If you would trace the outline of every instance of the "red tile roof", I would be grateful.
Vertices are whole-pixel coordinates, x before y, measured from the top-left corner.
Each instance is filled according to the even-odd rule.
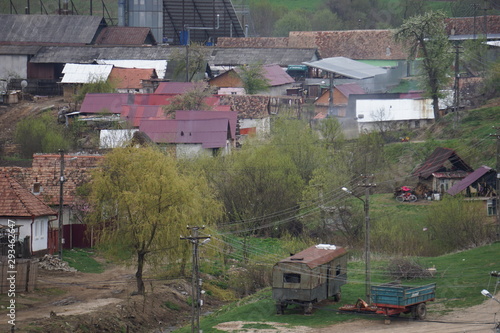
[[[113,67],[113,68],[108,78],[114,85],[118,89],[139,89],[143,88],[142,80],[149,80],[157,78],[155,69],[131,68],[127,68]]]
[[[154,37],[151,32],[150,28],[144,27],[135,27],[115,26],[111,26],[103,29],[98,36],[95,43],[102,45],[140,45],[149,44],[153,45],[156,44]]]
[[[289,37],[278,38],[268,37],[228,38],[218,38],[218,46],[225,47],[264,47],[287,48],[317,48],[321,58],[337,57],[341,56],[356,60],[398,60],[407,58],[407,54],[403,47],[394,41],[392,30],[344,30],[340,31],[293,31],[289,33]]]
[[[15,180],[5,173],[1,172],[0,175],[0,216],[7,217],[28,217],[28,218],[44,216],[57,215],[57,213],[40,200],[41,199],[24,188]]]
[[[473,35],[474,33],[478,35],[487,33],[488,34],[493,34],[491,33],[500,34],[500,15],[490,15],[486,16],[486,28],[485,25],[485,20],[484,15],[479,15],[475,17],[469,17],[449,18],[445,19],[446,26],[446,30],[449,35]]]

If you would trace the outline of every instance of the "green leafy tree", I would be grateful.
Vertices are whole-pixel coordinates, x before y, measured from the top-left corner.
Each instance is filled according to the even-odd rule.
[[[265,77],[263,68],[261,63],[255,63],[249,65],[238,67],[239,75],[243,83],[244,88],[247,94],[256,94],[264,91],[269,90],[269,80]]]
[[[319,10],[315,12],[312,16],[311,21],[311,27],[313,31],[319,31],[340,30],[343,28],[343,23],[341,19],[336,15],[338,14],[333,13],[328,9],[322,9],[324,10]]]
[[[449,84],[451,67],[453,60],[452,48],[446,33],[444,19],[446,15],[442,12],[428,12],[422,15],[412,17],[406,20],[397,30],[395,34],[395,39],[408,48],[410,60],[420,57],[422,58],[420,79],[423,87],[426,93],[433,101],[433,107],[435,119],[439,119],[439,99],[442,95],[441,90]]]
[[[292,11],[287,13],[277,21],[276,21],[274,29],[274,36],[279,37],[287,37],[290,31],[311,31],[311,25],[310,21],[307,16],[307,14],[303,11]]]
[[[88,83],[84,84],[80,87],[78,89],[77,93],[74,97],[74,102],[77,104],[81,103],[84,99],[87,93],[110,93],[115,92],[116,87],[113,83],[108,80],[103,80],[98,78],[94,78]]]
[[[193,42],[188,46],[184,48],[177,48],[173,49],[168,60],[174,69],[172,80],[190,82],[194,80],[201,80],[204,78],[206,63],[207,65],[207,58],[211,48],[206,47],[200,43]],[[189,67],[187,75],[186,74],[186,68]]]
[[[199,82],[194,84],[193,88],[187,91],[183,94],[177,95],[170,100],[170,104],[163,107],[164,111],[169,114],[178,110],[203,110],[207,111],[213,108],[205,102],[207,97],[210,97],[212,94],[207,83],[205,82]]]
[[[21,155],[26,158],[31,158],[34,153],[55,153],[60,149],[67,150],[69,146],[68,140],[65,139],[63,129],[56,123],[54,118],[49,115],[44,115],[41,117],[31,117],[23,119],[17,124],[15,132],[15,142],[20,145]]]
[[[136,270],[137,293],[143,294],[145,290],[143,279],[143,272],[146,261],[154,266],[163,258],[169,255],[172,261],[180,257],[185,241],[181,244],[180,236],[186,232],[185,226],[195,224],[212,225],[221,214],[221,205],[217,202],[204,177],[190,174],[184,170],[180,171],[174,159],[153,148],[117,148],[107,155],[101,168],[97,169],[92,177],[90,200],[92,211],[89,221],[98,232],[99,245],[106,253],[115,255],[132,254],[136,256],[137,272]]]
[[[284,14],[281,13],[286,13],[287,9],[281,5],[281,7],[274,5],[268,0],[260,0],[255,2],[251,2],[250,6],[256,32],[260,36],[272,36],[274,29],[274,25],[277,20]]]

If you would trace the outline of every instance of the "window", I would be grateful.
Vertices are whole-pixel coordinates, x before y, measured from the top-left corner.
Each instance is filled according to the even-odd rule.
[[[300,283],[301,281],[301,276],[300,274],[292,273],[286,273],[283,275],[283,279],[285,283]]]
[[[35,182],[33,185],[33,188],[32,193],[36,195],[40,194],[41,190],[41,184],[39,182]]]
[[[487,202],[487,215],[490,216],[495,216],[496,214],[496,199],[488,199]]]
[[[341,266],[340,264],[336,266],[336,276],[340,275],[341,273]]]

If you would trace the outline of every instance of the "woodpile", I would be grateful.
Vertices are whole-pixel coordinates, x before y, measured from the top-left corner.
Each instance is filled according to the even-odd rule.
[[[39,268],[52,271],[56,270],[58,271],[73,272],[78,271],[74,268],[70,267],[68,263],[64,261],[62,261],[59,257],[47,254],[41,258],[40,259],[38,263]]]

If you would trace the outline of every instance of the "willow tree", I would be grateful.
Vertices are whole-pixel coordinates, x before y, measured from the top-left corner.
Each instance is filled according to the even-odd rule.
[[[109,254],[136,255],[136,270],[137,294],[144,294],[143,270],[146,262],[154,266],[167,256],[171,261],[178,259],[185,242],[180,240],[180,235],[186,234],[186,225],[210,225],[221,215],[221,206],[215,199],[204,178],[198,174],[194,175],[179,170],[176,160],[153,148],[117,148],[107,155],[101,168],[97,169],[92,177],[90,200],[92,207],[91,222],[98,233],[99,247]]]
[[[441,90],[447,86],[450,81],[451,68],[453,60],[452,48],[445,29],[445,14],[439,11],[437,12],[428,12],[422,15],[412,17],[406,20],[397,30],[395,34],[395,40],[407,47],[409,54],[409,59],[421,58],[422,62],[420,76],[422,85],[426,93],[432,100],[435,119],[439,119],[439,98],[442,97]]]

